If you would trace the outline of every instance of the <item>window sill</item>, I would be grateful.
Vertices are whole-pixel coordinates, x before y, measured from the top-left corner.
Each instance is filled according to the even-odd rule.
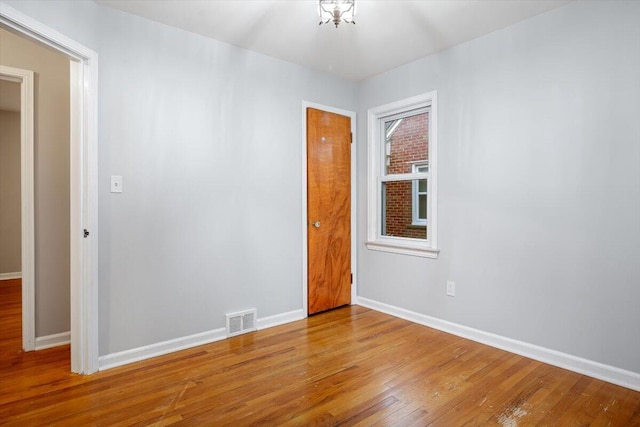
[[[374,241],[366,241],[366,247],[371,250],[415,256],[427,258],[437,259],[440,250],[438,249],[425,246],[403,244]]]

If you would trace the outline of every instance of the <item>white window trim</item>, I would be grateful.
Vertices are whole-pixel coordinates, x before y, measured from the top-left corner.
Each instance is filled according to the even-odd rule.
[[[419,198],[420,194],[422,194],[419,190],[419,186],[418,182],[414,180],[412,183],[412,225],[417,226],[428,226],[428,219],[421,219],[418,217],[419,209]],[[421,161],[417,162],[412,162],[412,173],[421,173],[416,169],[426,166],[428,170],[428,161]],[[428,200],[428,187],[426,192],[424,192]]]
[[[437,244],[437,90],[373,108],[368,110],[368,209],[367,240],[366,245],[368,249],[401,254],[432,258],[437,258],[439,251]],[[381,134],[381,120],[394,115],[426,107],[430,107],[428,124],[429,128],[429,142],[428,146],[429,172],[398,175],[383,175],[383,169],[384,165],[381,156],[385,147],[382,146],[384,139]],[[413,179],[426,179],[428,174],[427,198],[429,225],[427,240],[387,236],[381,235],[381,187],[383,182]]]

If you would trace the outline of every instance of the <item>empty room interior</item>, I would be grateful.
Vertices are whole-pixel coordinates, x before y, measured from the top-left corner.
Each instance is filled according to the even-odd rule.
[[[560,0],[404,0],[202,0],[0,0],[0,425],[233,425],[640,426],[640,1]]]

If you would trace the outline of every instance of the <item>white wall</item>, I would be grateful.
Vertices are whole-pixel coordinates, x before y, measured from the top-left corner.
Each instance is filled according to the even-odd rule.
[[[640,176],[640,2],[585,2],[571,4],[365,81],[359,87],[358,189],[359,193],[359,294],[366,298],[640,373]],[[366,230],[366,109],[432,90],[438,90],[439,112],[439,259],[433,260],[366,250],[363,245]],[[445,297],[445,280],[456,281],[457,297]]]

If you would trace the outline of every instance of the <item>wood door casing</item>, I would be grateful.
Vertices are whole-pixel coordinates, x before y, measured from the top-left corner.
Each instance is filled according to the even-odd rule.
[[[307,205],[308,265],[308,314],[313,314],[351,303],[351,118],[312,108],[307,108]],[[314,226],[314,222],[320,222],[319,228]]]

